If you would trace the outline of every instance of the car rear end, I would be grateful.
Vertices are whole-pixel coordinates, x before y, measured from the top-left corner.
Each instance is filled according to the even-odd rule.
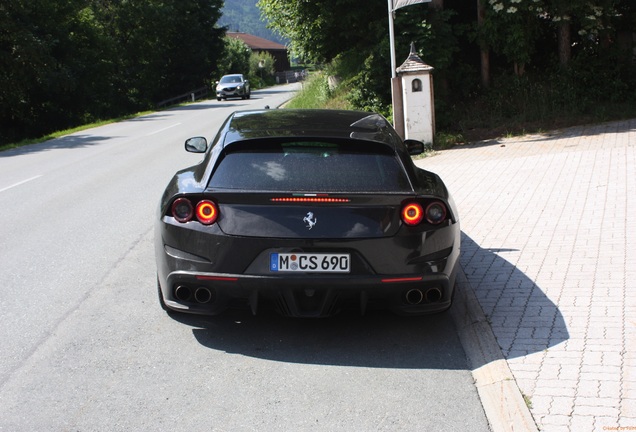
[[[260,305],[269,304],[285,315],[301,317],[323,317],[352,306],[364,312],[368,308],[382,307],[404,314],[421,314],[441,311],[450,307],[459,252],[459,225],[450,197],[433,193],[438,177],[424,171],[413,177],[393,148],[382,143],[329,139],[279,139],[231,144],[219,158],[206,189],[198,193],[173,196],[162,210],[159,275],[165,304],[172,309],[196,313],[216,314],[232,306],[249,306],[255,313]],[[429,183],[427,189],[420,186],[421,181]]]

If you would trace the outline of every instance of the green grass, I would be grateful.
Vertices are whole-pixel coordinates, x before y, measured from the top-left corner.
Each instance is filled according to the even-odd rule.
[[[437,132],[434,137],[433,148],[439,150],[443,150],[451,148],[457,144],[465,142],[463,135],[459,133],[451,133],[441,131],[443,132]]]
[[[295,97],[285,104],[285,108],[296,109],[308,109],[323,108],[329,99],[329,90],[326,77],[322,73],[310,74],[310,78],[303,82],[301,90],[297,93]]]
[[[285,108],[298,109],[352,109],[346,98],[346,92],[344,86],[341,86],[332,91],[329,87],[328,78],[323,72],[315,72],[302,84],[302,88],[291,101],[285,104]]]
[[[526,405],[529,409],[532,409],[533,407],[532,401],[530,397],[523,393],[522,392],[522,396]]]
[[[636,118],[636,104],[627,96],[627,101],[615,100],[618,96],[599,102],[591,96],[583,98],[567,86],[556,83],[525,79],[504,81],[503,85],[473,96],[470,100],[452,102],[440,97],[436,102],[436,131],[433,148],[437,150],[448,149],[458,144],[541,133],[573,126]],[[300,93],[285,107],[304,108],[357,109],[348,102],[352,86],[345,82],[333,90],[329,90],[326,73],[315,71]]]

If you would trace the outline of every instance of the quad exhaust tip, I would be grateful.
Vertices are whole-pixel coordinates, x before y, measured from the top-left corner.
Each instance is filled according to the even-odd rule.
[[[194,301],[198,303],[203,304],[210,303],[214,298],[213,291],[206,287],[201,287],[197,288],[193,291],[190,287],[182,285],[175,287],[174,294],[175,298],[179,301],[184,302],[190,302]]]
[[[410,305],[417,305],[425,302],[428,303],[436,303],[442,300],[442,293],[440,289],[436,288],[430,288],[425,291],[418,289],[412,289],[407,292],[405,296],[406,302]]]
[[[198,303],[209,303],[212,299],[212,293],[209,288],[203,287],[199,287],[201,288],[197,288],[194,295],[195,299]]]
[[[177,286],[175,289],[174,294],[177,300],[182,301],[188,301],[192,298],[192,293],[190,288],[185,286]]]

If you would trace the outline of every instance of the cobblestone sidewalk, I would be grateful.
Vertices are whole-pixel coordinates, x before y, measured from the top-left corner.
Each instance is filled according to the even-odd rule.
[[[636,430],[636,120],[561,130],[543,135],[527,136],[459,146],[418,161],[418,165],[439,174],[446,183],[459,207],[462,229],[462,266],[488,319],[503,354],[540,430],[549,432],[576,431]]]

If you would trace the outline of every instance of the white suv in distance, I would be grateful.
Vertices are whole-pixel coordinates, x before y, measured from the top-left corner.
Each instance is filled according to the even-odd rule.
[[[234,97],[244,99],[249,99],[251,95],[250,85],[248,80],[241,74],[224,75],[220,80],[216,82],[216,95],[218,101],[224,100],[230,97]]]

